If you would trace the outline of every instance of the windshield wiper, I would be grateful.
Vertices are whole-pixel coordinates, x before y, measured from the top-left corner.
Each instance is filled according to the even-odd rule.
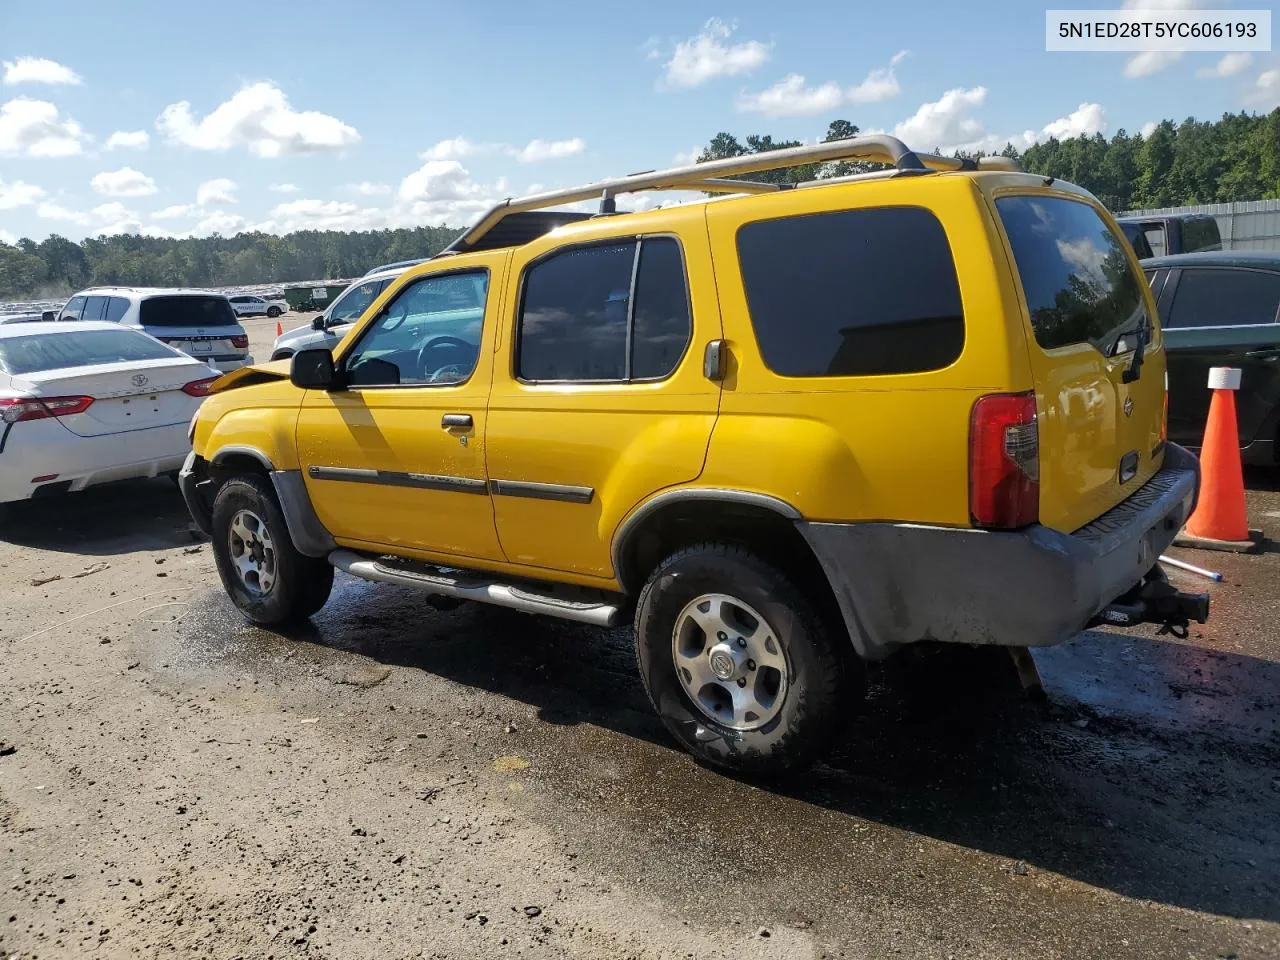
[[[1139,321],[1136,331],[1136,343],[1130,363],[1122,375],[1122,382],[1127,384],[1137,381],[1141,375],[1141,370],[1144,360],[1144,350],[1150,334],[1148,322],[1145,312]]]

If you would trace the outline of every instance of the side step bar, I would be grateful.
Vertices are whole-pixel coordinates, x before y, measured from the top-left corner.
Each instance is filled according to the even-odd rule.
[[[602,627],[617,626],[623,619],[623,609],[617,604],[603,601],[607,594],[586,590],[576,591],[584,600],[550,592],[550,588],[501,582],[455,568],[370,557],[339,548],[329,554],[328,561],[339,570],[361,579],[413,587],[427,592],[460,599],[477,601],[535,614],[542,614]]]

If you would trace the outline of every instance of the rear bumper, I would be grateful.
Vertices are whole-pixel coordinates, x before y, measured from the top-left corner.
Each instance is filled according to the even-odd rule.
[[[1194,509],[1199,480],[1198,460],[1181,448],[1170,444],[1163,469],[1125,501],[1071,535],[1040,526],[1008,532],[879,523],[852,524],[800,523],[799,527],[817,555],[836,594],[855,646],[864,657],[877,660],[903,644],[924,641],[1013,646],[1046,646],[1065,641],[1081,631],[1104,608],[1142,582]]]
[[[211,507],[207,499],[199,489],[199,485],[208,479],[204,461],[192,451],[188,453],[185,461],[178,474],[179,488],[195,525],[207,536],[212,536]]]

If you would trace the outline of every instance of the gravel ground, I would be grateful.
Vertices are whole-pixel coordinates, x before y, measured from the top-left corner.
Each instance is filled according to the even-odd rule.
[[[1214,589],[1215,619],[1188,638],[1094,632],[1037,655],[1049,702],[1032,702],[1015,689],[1004,658],[953,653],[911,657],[877,669],[865,709],[850,709],[849,740],[815,771],[789,784],[753,785],[701,767],[675,748],[651,713],[634,672],[631,637],[477,606],[438,613],[411,592],[340,578],[332,601],[308,628],[284,636],[246,626],[220,592],[209,547],[192,538],[179,496],[167,482],[147,480],[30,505],[0,531],[4,618],[0,623],[0,958],[216,956],[253,958],[568,957],[1262,958],[1280,956],[1280,554],[1193,557],[1228,574]],[[1252,476],[1251,516],[1280,539],[1280,499],[1275,476]]]

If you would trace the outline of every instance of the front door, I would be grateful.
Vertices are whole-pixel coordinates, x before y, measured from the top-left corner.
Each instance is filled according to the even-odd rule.
[[[1242,385],[1236,396],[1237,418],[1241,445],[1271,436],[1258,436],[1280,399],[1280,325],[1277,320],[1280,303],[1280,274],[1250,269],[1220,267],[1214,268],[1184,268],[1173,274],[1161,294],[1161,311],[1167,316],[1166,331],[1169,377],[1169,428],[1172,441],[1198,447],[1202,441],[1212,392],[1207,387],[1208,370],[1216,366],[1238,367],[1242,372]]]
[[[702,375],[705,344],[722,336],[704,220],[700,207],[664,220],[673,231],[660,236],[608,235],[603,225],[591,240],[567,246],[553,235],[517,250],[513,262],[506,316],[515,315],[510,345],[500,346],[490,401],[487,441],[494,509],[502,546],[510,562],[596,578],[613,577],[610,549],[613,532],[635,506],[662,489],[698,478],[719,405],[720,386]]]
[[[501,560],[485,472],[486,401],[490,386],[496,311],[508,254],[468,256],[466,268],[444,269],[397,284],[335,361],[347,387],[333,391],[306,391],[297,428],[300,463],[316,513],[338,541],[356,546],[488,560]]]

